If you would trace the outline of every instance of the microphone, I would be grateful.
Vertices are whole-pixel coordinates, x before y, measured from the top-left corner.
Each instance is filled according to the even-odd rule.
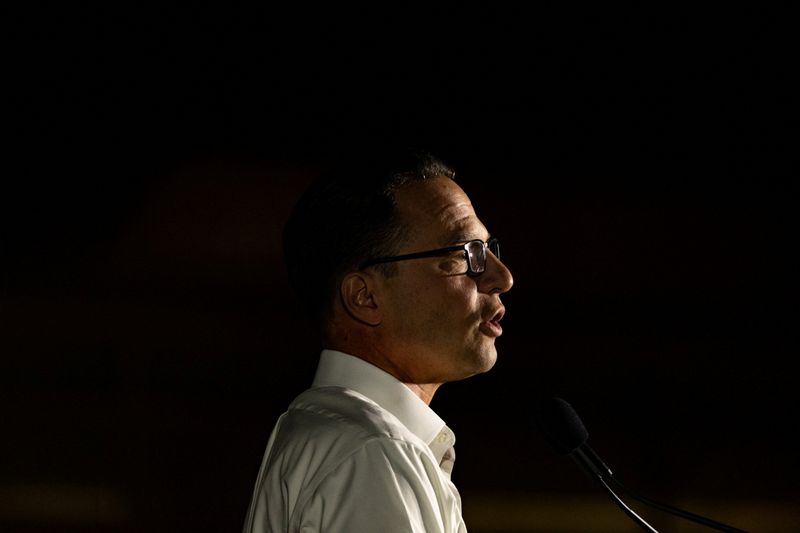
[[[636,494],[628,489],[614,477],[611,469],[607,466],[587,443],[588,432],[572,406],[561,398],[553,398],[540,402],[535,410],[535,423],[551,447],[559,454],[568,455],[593,479],[599,482],[608,492],[617,505],[635,522],[646,531],[656,531],[627,506],[610,488],[608,482],[612,483],[632,498],[646,505],[717,530],[732,533],[747,533],[742,530],[678,508],[658,502]]]
[[[535,421],[546,440],[558,454],[569,454],[581,468],[593,479],[600,483],[623,512],[645,531],[652,533],[659,533],[623,502],[609,486],[606,480],[613,477],[611,471],[587,445],[588,432],[575,411],[567,402],[559,398],[553,398],[549,400],[540,402],[535,412]]]

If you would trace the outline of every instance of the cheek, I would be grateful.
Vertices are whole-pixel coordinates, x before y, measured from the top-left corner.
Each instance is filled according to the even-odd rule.
[[[471,279],[465,278],[466,283],[458,283],[450,285],[440,292],[435,310],[443,322],[447,321],[449,326],[453,328],[466,327],[473,325],[477,325],[476,321],[480,315],[480,311],[478,303],[477,292],[474,287],[470,287]]]
[[[426,336],[433,334],[437,336],[463,336],[465,328],[476,326],[480,321],[480,309],[478,293],[474,280],[465,276],[457,276],[450,278],[435,278],[425,283],[409,284],[403,287],[400,297],[395,308],[402,328],[409,334],[420,334],[423,330],[428,332]]]

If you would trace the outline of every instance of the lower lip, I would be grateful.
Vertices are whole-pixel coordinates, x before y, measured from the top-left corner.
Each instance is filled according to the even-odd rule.
[[[499,337],[502,333],[502,328],[498,322],[494,321],[489,321],[487,322],[482,322],[479,326],[480,331],[486,335],[490,337]]]

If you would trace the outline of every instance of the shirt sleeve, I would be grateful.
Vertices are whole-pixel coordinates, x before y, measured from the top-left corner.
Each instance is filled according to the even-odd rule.
[[[377,532],[444,533],[466,532],[461,517],[460,501],[454,488],[442,475],[425,452],[408,442],[387,438],[378,438],[368,442],[338,465],[325,476],[302,507],[297,509],[297,529],[303,533],[324,532],[373,533]]]

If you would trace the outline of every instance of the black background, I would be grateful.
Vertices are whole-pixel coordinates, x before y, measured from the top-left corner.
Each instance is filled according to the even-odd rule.
[[[32,9],[9,17],[13,37],[5,62],[7,134],[2,200],[2,298],[0,332],[3,431],[0,524],[5,531],[239,531],[273,420],[312,379],[316,353],[285,281],[279,242],[280,225],[303,188],[336,154],[365,152],[379,144],[426,146],[453,166],[487,227],[502,240],[504,259],[515,275],[496,367],[488,374],[442,387],[432,405],[458,434],[456,480],[472,531],[544,531],[544,517],[533,516],[502,526],[502,501],[533,510],[555,501],[576,501],[554,524],[585,511],[586,529],[599,519],[579,503],[603,497],[566,459],[553,456],[530,425],[530,401],[539,393],[565,396],[584,418],[594,446],[627,484],[653,496],[761,531],[791,531],[796,524],[795,375],[797,303],[794,162],[797,138],[795,40],[787,13],[751,8],[734,12],[632,8],[468,7],[451,4],[422,8],[97,8]],[[626,531],[627,519],[608,502],[609,530]],[[679,526],[654,516],[674,532]]]

